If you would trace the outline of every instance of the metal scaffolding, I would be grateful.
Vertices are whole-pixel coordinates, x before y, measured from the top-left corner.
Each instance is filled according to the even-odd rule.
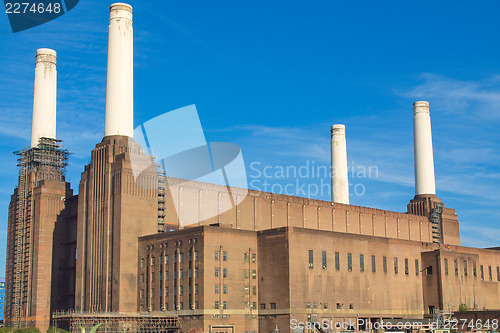
[[[79,312],[54,312],[52,315],[54,329],[62,328],[72,333],[80,333],[83,327],[87,333],[96,325],[101,324],[96,331],[99,333],[117,333],[126,332],[133,333],[137,332],[144,333],[178,333],[180,329],[179,319],[177,315],[169,315],[165,313],[135,313],[87,312]]]
[[[64,181],[65,177],[65,168],[67,164],[68,151],[62,148],[61,140],[46,138],[41,138],[38,146],[28,148],[14,152],[18,157],[18,161],[17,165],[20,169],[19,174],[19,182],[17,194],[17,199],[16,216],[13,220],[15,233],[14,234],[13,248],[8,249],[14,254],[14,262],[13,269],[8,272],[9,278],[13,280],[11,285],[14,290],[9,291],[13,296],[12,302],[9,308],[9,312],[12,316],[13,322],[11,323],[14,328],[20,328],[28,324],[21,319],[27,316],[28,309],[30,284],[29,277],[31,274],[30,256],[31,238],[31,222],[32,190],[44,180],[59,181]]]

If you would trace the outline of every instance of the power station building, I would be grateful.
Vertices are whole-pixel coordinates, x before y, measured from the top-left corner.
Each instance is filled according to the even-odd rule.
[[[416,194],[403,213],[350,205],[349,198],[345,126],[332,126],[332,202],[235,188],[230,188],[231,200],[223,199],[229,190],[226,186],[192,181],[186,183],[165,178],[157,169],[156,162],[133,137],[133,34],[131,5],[116,3],[110,7],[105,135],[92,151],[90,162],[82,172],[78,195],[74,195],[64,176],[68,153],[56,136],[56,52],[49,49],[38,49],[36,60],[31,147],[18,151],[19,183],[12,196],[9,211],[5,307],[5,325],[15,327],[39,327],[43,332],[52,324],[75,332],[102,322],[99,331],[184,332],[198,328],[208,332],[301,332],[298,323],[327,321],[333,324],[322,331],[338,331],[333,323],[351,323],[347,329],[368,330],[369,324],[388,319],[421,319],[439,310],[457,310],[461,307],[478,310],[500,310],[500,250],[461,247],[458,216],[436,196],[429,105],[426,101],[413,104]],[[199,223],[183,227],[182,219],[188,215]]]

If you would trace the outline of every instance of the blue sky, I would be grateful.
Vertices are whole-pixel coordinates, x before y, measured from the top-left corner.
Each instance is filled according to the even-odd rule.
[[[135,125],[168,111],[196,103],[207,140],[235,142],[241,146],[250,179],[255,181],[256,168],[284,166],[329,165],[329,127],[337,122],[346,124],[349,163],[357,168],[375,166],[379,173],[368,178],[351,177],[352,184],[362,184],[364,194],[351,196],[352,204],[402,211],[413,195],[412,103],[417,100],[429,100],[431,107],[438,196],[450,207],[457,210],[461,227],[463,245],[480,247],[499,246],[500,189],[500,46],[498,42],[500,2],[484,1],[479,4],[463,1],[356,1],[175,1],[133,1],[135,36]],[[55,48],[58,53],[58,136],[72,153],[67,173],[73,188],[77,190],[80,174],[90,157],[90,151],[103,137],[106,72],[108,1],[80,0],[79,5],[67,14],[47,24],[16,34],[11,33],[6,14],[0,14],[0,160],[0,269],[4,268],[8,201],[17,181],[17,170],[13,151],[28,145],[30,137],[35,50],[41,47]],[[304,183],[330,183],[326,177],[299,180]],[[271,183],[285,185],[295,179],[270,179]],[[325,192],[314,197],[329,200]]]

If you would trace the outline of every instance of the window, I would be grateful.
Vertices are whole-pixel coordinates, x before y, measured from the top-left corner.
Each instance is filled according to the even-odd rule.
[[[492,281],[492,268],[493,267],[489,266],[489,280]]]
[[[228,270],[229,269],[225,268],[223,270],[223,276],[225,279],[228,275]]]
[[[323,307],[324,309],[328,309],[328,303],[323,303]]]
[[[500,281],[500,267],[497,266],[497,281]]]
[[[467,261],[465,260],[463,261],[464,267],[464,275],[467,276],[468,276],[468,272]]]
[[[140,279],[140,280],[143,284],[145,281],[145,275],[143,274],[141,274]]]
[[[258,287],[254,286],[252,288],[252,293],[253,295],[257,295],[257,288]]]
[[[473,274],[475,278],[477,275],[477,270],[476,263],[477,262],[473,261]]]
[[[318,308],[318,304],[317,303],[313,303],[313,308],[316,309]]]
[[[144,266],[144,259],[142,259],[144,258],[140,259],[140,267],[143,268]]]
[[[484,280],[484,272],[483,265],[480,265],[480,271],[481,279]]]
[[[249,286],[245,286],[244,289],[245,295],[249,295]]]
[[[417,259],[415,259],[415,273],[418,277],[419,273],[419,260]]]
[[[223,294],[228,294],[228,287],[229,286],[225,285],[223,287]]]
[[[309,250],[309,268],[313,268],[314,264],[313,263],[313,250]]]
[[[154,266],[155,264],[155,257],[152,257],[151,260],[151,266]]]
[[[220,294],[220,286],[221,285],[217,284],[215,286],[215,294]]]
[[[166,254],[165,259],[166,264],[169,264],[169,255],[167,255]]]
[[[228,307],[228,303],[229,302],[225,301],[223,303],[223,309],[227,309]]]
[[[325,269],[327,268],[327,255],[326,251],[322,251],[322,268]]]
[[[252,279],[256,279],[256,270],[252,270]]]
[[[180,285],[179,288],[179,295],[182,296],[184,295],[183,290],[184,292],[183,285]]]
[[[455,258],[454,263],[455,275],[458,275],[458,260],[456,259]]]
[[[183,269],[180,269],[180,279],[183,279],[184,278]]]
[[[189,284],[188,289],[189,295],[192,295],[192,286],[193,285]]]
[[[364,255],[362,254],[360,254],[360,272],[364,272]]]
[[[220,251],[215,251],[214,255],[215,259],[215,261],[219,261],[220,259]]]
[[[169,288],[167,287],[165,287],[165,296],[168,297],[169,295]]]
[[[165,274],[165,280],[169,280],[169,271],[166,271]]]
[[[181,263],[184,262],[184,253],[180,253],[180,261]]]
[[[216,278],[220,277],[220,268],[216,267],[215,270],[215,276]]]
[[[245,262],[249,262],[249,260],[250,254],[248,253],[244,253],[244,260]]]
[[[394,273],[397,274],[398,274],[398,261],[397,257],[394,257]]]
[[[427,268],[426,266],[426,274],[428,275],[432,275],[433,273],[433,268],[432,266],[428,266]]]
[[[199,251],[195,251],[195,260],[197,261],[199,257],[198,252]]]
[[[341,303],[336,303],[336,307],[337,309],[341,309]]]
[[[151,282],[154,282],[155,278],[155,273],[153,273],[155,272],[151,273]]]
[[[276,303],[270,303],[270,309],[276,309],[277,307],[276,308]]]
[[[406,257],[405,259],[405,274],[408,275],[409,273],[409,261]]]
[[[144,289],[141,289],[140,292],[140,297],[141,299],[144,298]]]
[[[226,251],[224,251],[223,254],[223,261],[227,261],[228,257],[228,255]]]
[[[192,276],[192,269],[190,268],[188,272],[188,278],[190,278],[191,280]]]
[[[371,258],[372,260],[372,272],[376,272],[376,258],[373,254]]]
[[[244,273],[244,277],[245,279],[249,279],[250,275],[250,273],[249,269],[245,269]]]
[[[163,255],[160,255],[159,260],[160,267],[162,264],[163,266]]]
[[[219,309],[220,308],[220,304],[219,301],[215,301],[215,306],[214,304],[215,309]]]
[[[198,293],[198,284],[195,284],[195,295],[199,294]]]
[[[306,303],[306,308],[309,308],[307,309],[311,308],[311,306],[309,302]]]
[[[199,277],[198,276],[198,268],[195,268],[194,273],[195,278]]]
[[[349,307],[349,309],[354,309],[354,308],[353,304],[350,304]]]
[[[257,303],[256,302],[252,302],[252,308],[255,309],[257,308]]]
[[[191,250],[188,254],[188,259],[190,263],[192,260],[192,256],[193,258]]]
[[[256,254],[252,254],[252,262],[256,262]]]
[[[339,252],[335,252],[335,268],[337,271],[340,270],[340,259]]]
[[[260,309],[264,309],[262,310],[266,309],[266,304],[264,303],[260,303]]]
[[[348,266],[348,271],[352,271],[352,254],[350,253],[349,252],[347,256]]]
[[[383,272],[386,273],[387,273],[387,258],[385,255],[383,258]]]
[[[445,273],[447,276],[448,274],[448,259],[444,259]]]

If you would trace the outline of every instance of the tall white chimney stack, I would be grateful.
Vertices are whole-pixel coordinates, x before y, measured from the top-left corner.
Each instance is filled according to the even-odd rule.
[[[414,146],[415,180],[415,191],[416,195],[436,195],[433,152],[431,126],[429,103],[425,101],[418,101],[413,104]]]
[[[39,143],[39,139],[43,137],[56,139],[56,109],[57,87],[57,54],[54,50],[45,48],[37,49],[34,88],[33,110],[32,125],[31,147],[36,147]]]
[[[349,195],[348,176],[347,157],[346,142],[345,129],[344,125],[337,124],[332,126],[331,131],[331,166],[332,168],[331,173],[332,188],[331,186],[332,194],[332,202],[347,204],[349,204]]]
[[[106,92],[105,129],[105,136],[118,135],[133,137],[133,38],[132,15],[132,6],[122,3],[115,3],[110,6],[110,12],[108,48],[107,83]]]

